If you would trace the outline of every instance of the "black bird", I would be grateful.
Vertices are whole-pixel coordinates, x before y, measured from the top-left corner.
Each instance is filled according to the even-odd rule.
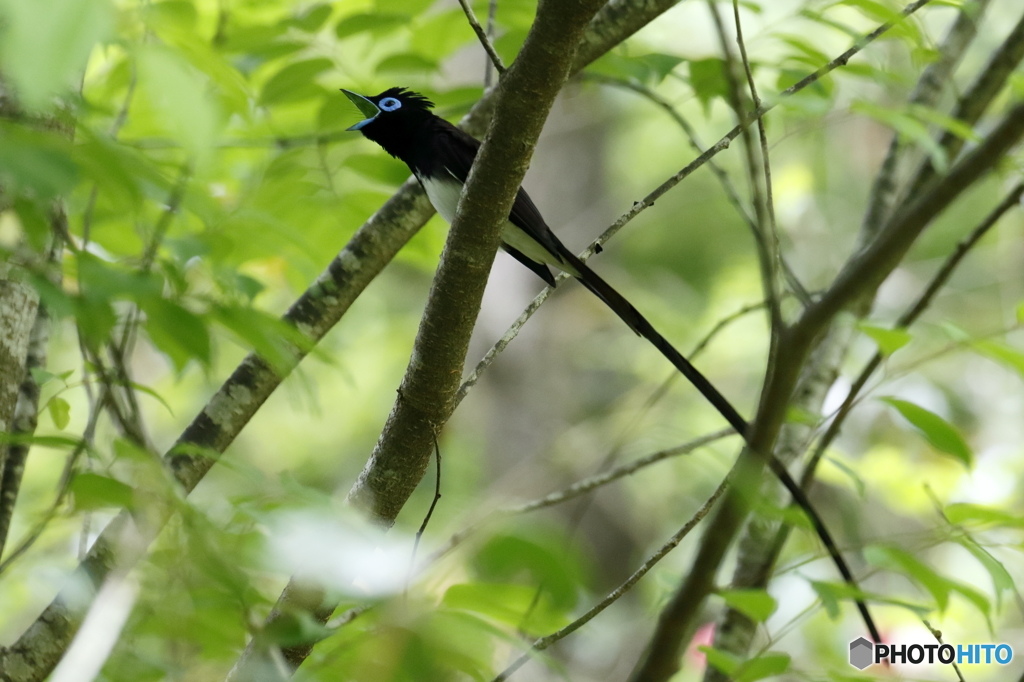
[[[394,87],[372,98],[346,90],[341,90],[366,118],[347,129],[359,131],[394,157],[406,163],[421,184],[437,212],[450,223],[454,219],[461,192],[481,143],[454,125],[432,113],[433,102],[409,89]],[[502,229],[502,248],[553,287],[555,280],[549,265],[571,274],[616,313],[634,332],[650,341],[704,396],[745,440],[749,438],[748,424],[723,395],[643,317],[627,300],[568,249],[551,230],[524,189],[519,188],[508,219]],[[768,461],[773,471],[808,515],[846,581],[856,586],[853,578],[822,521],[802,491],[779,460],[773,456]],[[881,641],[865,606],[859,601],[858,606],[876,642]]]
[[[432,113],[433,103],[421,95],[403,88],[392,88],[374,97],[365,97],[346,90],[342,90],[367,118],[350,127],[381,146],[391,155],[406,163],[421,184],[437,212],[450,223],[454,218],[461,192],[481,143],[454,125]],[[747,432],[747,423],[710,382],[670,344],[655,329],[627,300],[568,249],[550,229],[526,191],[519,188],[508,219],[502,230],[502,248],[553,287],[556,282],[549,265],[571,274],[606,304],[637,334],[646,338],[690,380],[743,437]]]

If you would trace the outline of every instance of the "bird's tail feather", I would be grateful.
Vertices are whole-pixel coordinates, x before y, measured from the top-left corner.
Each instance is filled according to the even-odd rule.
[[[680,353],[618,292],[571,252],[564,248],[560,255],[570,268],[566,268],[588,289],[598,297],[636,333],[651,342],[697,389],[710,402],[746,442],[749,438],[749,425],[715,386]],[[809,517],[817,533],[845,581],[859,591],[857,584],[826,526],[800,487],[793,479],[786,468],[773,454],[768,457],[768,465],[787,489],[795,501]],[[875,643],[881,643],[880,635],[863,600],[856,598],[856,605]]]

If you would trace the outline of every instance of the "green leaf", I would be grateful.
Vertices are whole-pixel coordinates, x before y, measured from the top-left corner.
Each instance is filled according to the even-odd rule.
[[[690,84],[696,95],[703,105],[706,113],[709,111],[711,101],[717,96],[728,100],[728,85],[725,62],[717,57],[701,60],[690,60],[689,65],[689,76]]]
[[[379,74],[392,74],[399,73],[406,74],[427,73],[436,70],[438,66],[437,63],[418,54],[412,53],[404,53],[390,56],[378,63],[375,71]]]
[[[161,277],[154,273],[146,273],[135,270],[130,270],[115,264],[107,262],[87,252],[81,252],[77,255],[78,277],[79,288],[85,296],[104,301],[129,299],[140,300],[160,295],[163,285]]]
[[[856,589],[845,583],[838,583],[822,581],[811,581],[812,588],[821,600],[827,613],[833,621],[840,616],[840,609],[839,604],[841,600],[850,600],[859,599],[876,603],[887,604],[907,609],[919,617],[927,614],[932,611],[931,607],[902,600],[894,599]]]
[[[373,14],[356,14],[345,17],[338,22],[335,28],[335,34],[340,40],[356,34],[369,31],[378,34],[389,32],[409,24],[411,16],[404,14],[371,13]]]
[[[713,648],[709,646],[699,646],[698,650],[705,654],[708,664],[712,666],[730,677],[734,675],[741,665],[739,657],[730,652]]]
[[[322,89],[312,81],[319,74],[334,68],[333,62],[326,58],[315,58],[290,64],[270,78],[263,87],[259,97],[259,104],[264,106],[274,104],[299,101],[313,97],[321,93]]]
[[[948,161],[944,150],[933,136],[927,125],[914,115],[914,110],[895,110],[886,108],[867,101],[862,100],[852,103],[850,110],[867,115],[892,128],[904,140],[915,143],[928,153],[935,168],[943,172],[948,166]]]
[[[410,38],[409,50],[427,59],[439,62],[465,45],[476,41],[476,37],[461,8],[453,8],[430,15],[415,27]],[[514,35],[518,32],[510,30],[496,42],[501,43],[504,38]],[[511,62],[496,44],[496,47],[507,65]]]
[[[790,110],[806,116],[817,116],[826,114],[833,106],[832,95],[834,88],[834,83],[829,75],[816,80],[801,90],[778,100],[779,104]],[[784,68],[779,70],[776,86],[777,91],[781,93],[800,82],[808,75],[806,71]]]
[[[109,302],[101,297],[82,296],[72,298],[75,320],[83,340],[90,348],[97,349],[107,340],[117,322],[117,317]]]
[[[911,105],[908,110],[919,119],[937,126],[950,133],[967,141],[979,141],[980,137],[971,126],[932,108],[920,105]]]
[[[971,553],[983,566],[989,574],[992,580],[996,596],[997,609],[1001,608],[1001,601],[1003,592],[1016,592],[1015,582],[1001,562],[994,557],[968,534],[963,533],[954,539]]]
[[[944,513],[949,522],[955,524],[973,523],[1013,528],[1024,528],[1024,517],[991,507],[967,503],[955,503],[948,505],[944,508]]]
[[[931,594],[937,605],[940,613],[945,611],[948,605],[951,586],[950,581],[937,573],[911,554],[901,549],[895,547],[874,545],[865,548],[865,558],[874,565],[904,574],[915,581]]]
[[[303,31],[312,33],[318,31],[325,23],[329,19],[332,12],[331,6],[326,4],[318,4],[309,6],[301,16],[286,21],[288,26],[293,26]]]
[[[111,6],[106,0],[0,0],[0,23],[2,34],[0,41],[0,61],[3,65],[5,76],[12,81],[21,103],[31,109],[42,109],[51,106],[50,97],[58,92],[75,90],[93,47],[107,35],[112,25]]]
[[[456,584],[448,588],[441,603],[448,608],[465,610],[483,615],[495,620],[524,630],[532,634],[538,634],[554,631],[568,623],[570,619],[566,613],[554,607],[543,592],[537,600],[537,587],[528,585],[483,583]]]
[[[654,85],[660,84],[677,66],[686,59],[673,55],[658,53],[651,53],[635,58],[647,67]]]
[[[776,675],[780,675],[789,669],[791,659],[788,654],[776,652],[767,652],[743,663],[732,677],[737,682],[752,682]]]
[[[29,193],[39,200],[46,201],[68,192],[78,180],[79,169],[72,159],[70,142],[55,133],[30,131],[22,127],[0,123],[0,182],[17,190]]]
[[[38,251],[42,251],[46,246],[50,232],[49,220],[41,207],[36,203],[28,200],[23,197],[18,197],[14,202],[12,207],[17,214],[19,222],[30,245]]]
[[[56,428],[63,431],[68,425],[70,421],[70,406],[68,402],[62,398],[56,396],[50,399],[48,406],[48,410]]]
[[[240,306],[215,306],[210,313],[215,319],[239,337],[242,342],[249,345],[279,372],[287,372],[294,364],[295,360],[294,347],[309,349],[309,342],[293,327],[277,318],[252,308]]]
[[[815,70],[831,61],[831,57],[816,48],[807,40],[798,36],[789,35],[779,37],[783,42],[797,50],[798,60]]]
[[[864,323],[859,323],[858,328],[873,340],[876,344],[880,353],[887,357],[907,344],[912,338],[909,332],[904,329],[897,328],[891,329],[884,328]]]
[[[1002,363],[1015,371],[1024,379],[1024,353],[1004,343],[986,340],[972,341],[970,347],[980,354]]]
[[[544,592],[558,608],[569,610],[575,606],[583,577],[579,569],[580,561],[577,557],[566,556],[568,550],[564,544],[557,544],[553,538],[532,539],[513,535],[499,534],[489,539],[474,556],[473,565],[478,574],[486,581],[510,583],[518,579],[525,578],[527,584],[532,586],[541,585]]]
[[[155,346],[168,355],[179,373],[184,370],[189,361],[195,359],[205,366],[209,366],[211,355],[211,344],[208,329],[203,319],[178,304],[163,298],[147,298],[142,303],[142,307],[146,314],[146,331]]]
[[[857,491],[858,495],[862,500],[866,498],[866,485],[864,481],[856,471],[837,457],[830,456],[826,456],[826,460],[831,464],[847,475],[852,481]]]
[[[817,424],[821,421],[820,415],[816,415],[799,405],[792,404],[787,407],[786,418],[786,422],[813,426]]]
[[[57,449],[69,449],[78,447],[81,443],[80,439],[71,438],[62,436],[44,436],[24,434],[13,434],[0,431],[0,444],[24,444]]]
[[[88,510],[112,507],[118,507],[131,508],[133,499],[133,492],[131,487],[115,479],[89,472],[77,474],[72,481],[70,489],[74,497],[75,508],[82,510]]]
[[[378,154],[355,154],[345,159],[344,165],[352,169],[365,177],[394,187],[403,183],[409,176],[408,167],[403,163],[389,156]]]
[[[204,157],[209,154],[219,127],[219,110],[209,92],[209,79],[186,61],[181,52],[167,46],[147,44],[138,51],[139,80],[142,90],[160,121],[187,150],[198,157]]]
[[[880,399],[897,409],[904,418],[921,433],[933,447],[958,459],[968,467],[972,466],[973,460],[973,453],[958,431],[950,424],[940,416],[910,402],[890,397]]]
[[[765,622],[768,618],[777,608],[776,600],[764,590],[754,589],[745,589],[741,590],[724,590],[719,592],[729,607],[742,613],[755,622]]]

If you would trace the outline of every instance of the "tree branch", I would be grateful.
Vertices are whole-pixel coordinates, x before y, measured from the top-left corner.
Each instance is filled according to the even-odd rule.
[[[505,73],[506,69],[500,57],[496,51],[487,33],[480,24],[467,0],[458,0],[466,16],[469,23],[494,67],[500,75]]]
[[[418,183],[411,177],[360,229],[305,293],[294,303],[285,317],[314,344],[328,332],[365,288],[404,245],[434,213]],[[241,363],[183,433],[166,457],[177,481],[189,492],[195,487],[283,379],[262,359],[252,353]],[[62,591],[17,642],[8,648],[0,648],[0,668],[19,671],[11,682],[43,680],[56,664],[84,614],[84,608],[79,608],[80,590]],[[598,13],[589,26],[575,60],[574,73],[621,42],[675,4],[676,0],[613,0]],[[76,572],[76,577],[97,587],[110,569],[114,542],[131,520],[124,512],[103,531]],[[486,93],[459,125],[476,136],[484,130],[493,112],[493,92]],[[290,138],[280,145],[285,148],[309,142]],[[167,519],[154,519],[149,539]],[[0,108],[8,103],[0,87]],[[295,363],[305,354],[296,348]],[[288,600],[287,592],[279,603]],[[310,136],[315,142],[322,136]]]
[[[827,393],[836,378],[856,329],[852,320],[835,320],[813,350],[803,371],[794,398],[794,405],[810,414],[819,414]],[[748,520],[740,540],[736,565],[731,584],[736,589],[763,588],[767,585],[788,533],[788,526],[756,517]],[[912,96],[919,104],[932,106],[938,94],[933,84],[948,83],[951,69],[970,42],[968,38],[978,17],[976,12],[969,23],[964,20],[965,15],[960,15],[939,48],[941,57],[926,68]],[[756,623],[739,611],[729,608],[720,619],[715,632],[714,647],[739,655],[747,653],[756,630]],[[814,432],[811,426],[793,423],[785,425],[776,448],[776,457],[788,464],[805,451]],[[862,243],[878,231],[873,214],[883,197],[877,191],[886,181],[876,179],[868,210],[862,225],[860,239]],[[879,173],[879,178],[895,170],[895,159],[904,147],[898,146],[898,138],[894,137],[893,143]],[[727,676],[710,666],[705,671],[704,682],[724,682]],[[766,482],[765,493],[782,504],[786,502],[779,486]],[[856,312],[861,315],[867,311],[867,304]]]
[[[928,307],[966,255],[999,220],[1005,213],[1019,204],[1024,193],[1024,183],[1018,183],[969,235],[959,242],[955,250],[950,254],[913,305],[896,321],[894,328],[905,329],[915,322]],[[801,478],[802,487],[807,488],[811,485],[817,465],[827,449],[838,435],[860,392],[884,358],[880,352],[876,352],[858,375],[828,428],[816,445],[806,465]]]
[[[902,259],[912,244],[929,223],[965,190],[989,172],[1024,136],[1024,104],[1016,104],[986,138],[950,170],[948,174],[930,184],[930,188],[910,204],[899,209],[893,217],[887,221],[875,239],[866,247],[849,259],[828,291],[814,304],[807,309],[796,328],[797,334],[806,337],[816,335],[831,317],[859,297],[872,294]]]
[[[558,3],[554,0],[541,0],[536,19],[516,60],[496,86],[494,118],[467,179],[431,289],[409,363],[395,403],[371,457],[346,498],[383,526],[390,527],[425,473],[433,443],[454,408],[461,372],[491,266],[501,240],[500,233],[527,169],[534,147],[555,98],[571,72],[573,55],[587,25],[597,11],[600,0],[578,0]],[[256,675],[259,652],[251,645],[237,665],[231,680],[247,680]],[[309,651],[284,652],[289,666],[295,670]],[[316,588],[311,588],[306,604],[317,601]]]
[[[744,100],[740,84],[736,74],[736,64],[724,25],[716,5],[716,0],[707,0],[708,9],[716,29],[724,59],[729,102],[741,126],[742,146],[746,167],[751,203],[754,208],[756,228],[753,232],[770,325],[769,366],[773,363],[778,337],[784,325],[781,313],[779,292],[777,284],[777,240],[771,230],[755,155],[755,147],[749,126],[743,125],[746,119]],[[754,89],[755,100],[753,110],[761,109]],[[763,129],[763,117],[757,117],[758,127]]]
[[[31,436],[35,432],[39,402],[40,387],[32,373],[32,369],[41,369],[45,366],[50,332],[50,317],[44,305],[37,301],[35,316],[24,355],[23,377],[20,384],[9,432],[16,436]],[[30,444],[25,442],[14,442],[0,447],[6,450],[6,462],[0,450],[0,559],[2,559],[21,484]],[[55,265],[60,257],[62,240],[60,236],[66,228],[66,215],[62,207],[56,206],[51,215],[53,241],[46,259],[47,274],[59,284],[61,271]]]
[[[675,548],[690,531],[707,515],[727,488],[730,478],[727,476],[712,495],[687,523],[650,557],[625,581],[582,616],[556,632],[536,640],[531,646],[530,651],[523,655],[495,678],[492,682],[502,682],[508,679],[531,658],[533,653],[547,648],[577,630],[598,615],[627,592],[662,559]]]

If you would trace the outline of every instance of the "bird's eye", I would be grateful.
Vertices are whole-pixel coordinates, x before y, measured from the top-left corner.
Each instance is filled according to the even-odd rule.
[[[380,101],[378,105],[380,109],[386,112],[390,112],[399,109],[402,105],[400,101],[393,97],[386,97]]]

